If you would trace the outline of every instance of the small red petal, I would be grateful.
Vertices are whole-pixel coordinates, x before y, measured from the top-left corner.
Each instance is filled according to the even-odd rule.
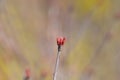
[[[30,69],[26,69],[25,71],[26,73],[26,77],[30,77]]]
[[[57,44],[60,45],[64,45],[65,37],[58,37],[57,40]]]

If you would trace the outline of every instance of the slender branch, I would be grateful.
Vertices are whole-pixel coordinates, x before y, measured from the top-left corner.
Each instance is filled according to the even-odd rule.
[[[54,80],[56,80],[58,67],[59,65],[59,60],[61,51],[59,49],[58,51],[56,61],[54,70],[53,79]]]

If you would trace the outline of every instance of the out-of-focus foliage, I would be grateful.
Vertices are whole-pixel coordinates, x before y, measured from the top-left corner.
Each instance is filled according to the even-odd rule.
[[[119,8],[120,0],[0,0],[0,80],[23,80],[25,73],[24,73],[26,68],[30,68],[31,72],[32,80],[52,80],[53,73],[55,62],[56,55],[57,51],[56,38],[58,36],[65,36],[66,40],[65,44],[62,49],[59,70],[57,80],[119,80],[120,68],[119,62],[120,52],[119,47],[120,49],[120,39],[119,35],[120,33],[120,13]]]

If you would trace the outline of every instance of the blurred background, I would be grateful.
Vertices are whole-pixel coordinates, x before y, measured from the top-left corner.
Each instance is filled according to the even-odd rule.
[[[31,72],[31,80],[52,80],[55,63],[56,56],[57,52],[56,37],[61,36],[65,36],[66,40],[65,44],[62,48],[62,53],[60,57],[60,63],[57,78],[57,80],[120,80],[120,22],[120,0],[0,0],[0,80],[24,80],[25,74],[25,68],[29,68]]]

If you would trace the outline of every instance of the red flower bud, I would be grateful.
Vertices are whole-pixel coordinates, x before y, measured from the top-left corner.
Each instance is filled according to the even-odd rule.
[[[30,77],[30,69],[26,69],[25,71],[26,75],[26,77]]]
[[[65,39],[65,37],[58,37],[57,40],[57,45],[62,46],[60,45],[64,45]]]

